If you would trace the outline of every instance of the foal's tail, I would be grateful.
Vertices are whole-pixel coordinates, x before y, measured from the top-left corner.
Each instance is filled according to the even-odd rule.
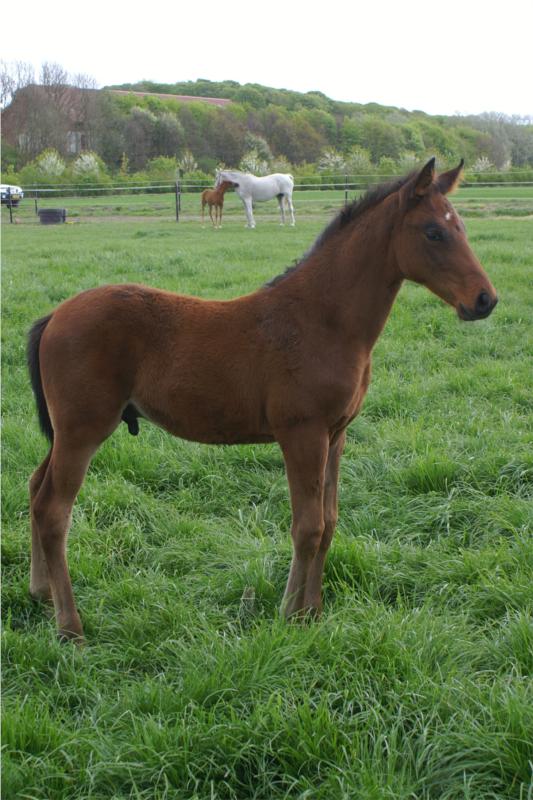
[[[40,427],[42,431],[52,444],[54,433],[43,389],[40,369],[39,348],[42,335],[53,314],[51,314],[36,321],[30,330],[28,338],[27,355],[27,361],[32,387],[35,397]]]

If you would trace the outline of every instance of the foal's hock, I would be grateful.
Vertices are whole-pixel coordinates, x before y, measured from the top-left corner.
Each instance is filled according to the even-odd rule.
[[[199,442],[228,444],[278,442],[284,455],[291,497],[293,557],[282,606],[285,616],[320,612],[323,567],[336,524],[338,471],[347,426],[359,411],[370,380],[371,354],[404,278],[420,282],[455,308],[462,320],[474,320],[489,316],[497,301],[494,288],[468,245],[463,224],[446,197],[459,180],[462,166],[436,177],[433,158],[422,170],[392,184],[381,186],[339,212],[299,263],[251,294],[228,301],[208,301],[138,285],[103,286],[70,298],[32,327],[27,356],[41,427],[51,443],[50,451],[30,480],[32,533],[31,594],[38,599],[53,598],[60,637],[82,641],[83,630],[74,599],[66,558],[66,540],[74,502],[94,452],[124,419],[131,433],[137,433],[140,416],[180,437]]]

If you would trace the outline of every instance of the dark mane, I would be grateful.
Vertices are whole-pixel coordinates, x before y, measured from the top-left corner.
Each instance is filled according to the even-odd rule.
[[[376,206],[393,193],[399,190],[416,174],[412,172],[402,178],[381,184],[368,190],[362,197],[343,207],[321,233],[310,248],[299,261],[287,268],[285,272],[273,278],[265,284],[265,288],[277,285],[300,267],[308,257],[324,244],[327,240],[362,216],[368,210]]]

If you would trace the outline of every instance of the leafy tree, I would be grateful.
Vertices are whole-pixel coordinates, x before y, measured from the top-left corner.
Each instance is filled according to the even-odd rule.
[[[423,157],[425,155],[426,149],[423,136],[419,124],[416,122],[407,122],[404,126],[402,130],[406,149],[414,153],[419,157]]]
[[[183,127],[176,116],[168,112],[164,112],[156,116],[154,130],[153,152],[162,156],[175,156],[181,149],[185,142],[185,135]]]
[[[257,89],[250,85],[245,85],[233,93],[233,98],[237,101],[246,105],[249,105],[255,108],[263,108],[266,104],[266,99],[262,93]]]
[[[206,129],[205,136],[210,146],[210,152],[215,160],[223,162],[229,165],[237,165],[247,148],[246,141],[246,125],[234,114],[221,109],[215,109],[212,113],[212,123]]]
[[[520,167],[529,165],[533,166],[533,125],[515,125],[509,130],[512,164]]]
[[[254,134],[249,131],[245,133],[244,142],[247,152],[254,150],[257,153],[258,157],[265,161],[270,162],[274,156],[266,139],[256,134]]]
[[[140,107],[135,107],[132,111],[127,120],[124,129],[125,151],[134,170],[142,169],[146,164],[149,159],[155,155],[154,149],[154,145],[156,125],[156,118],[153,113]]]
[[[354,147],[360,145],[363,138],[362,126],[360,120],[352,117],[344,117],[340,130],[340,141],[343,151],[348,151]]]
[[[320,109],[311,109],[313,110],[300,111],[297,116],[297,120],[301,120],[310,124],[314,129],[325,141],[329,145],[333,147],[337,146],[338,142],[338,128],[336,120],[332,114]]]
[[[127,118],[121,103],[117,103],[114,97],[106,92],[100,92],[92,121],[93,127],[92,141],[94,149],[98,152],[106,164],[113,168],[121,169],[125,158],[129,168],[129,158],[126,152],[126,145],[125,127]]]
[[[371,154],[372,160],[377,164],[382,157],[388,157],[393,159],[397,159],[402,151],[404,146],[404,142],[400,126],[395,126],[385,121],[374,115],[371,116],[363,119],[361,126],[361,143]]]

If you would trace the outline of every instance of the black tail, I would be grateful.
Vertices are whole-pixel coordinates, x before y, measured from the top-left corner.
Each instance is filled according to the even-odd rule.
[[[42,335],[52,316],[51,314],[42,318],[35,322],[30,330],[28,338],[27,356],[27,360],[30,377],[36,403],[40,427],[43,432],[50,442],[53,442],[54,434],[43,389],[40,370],[39,348]]]

